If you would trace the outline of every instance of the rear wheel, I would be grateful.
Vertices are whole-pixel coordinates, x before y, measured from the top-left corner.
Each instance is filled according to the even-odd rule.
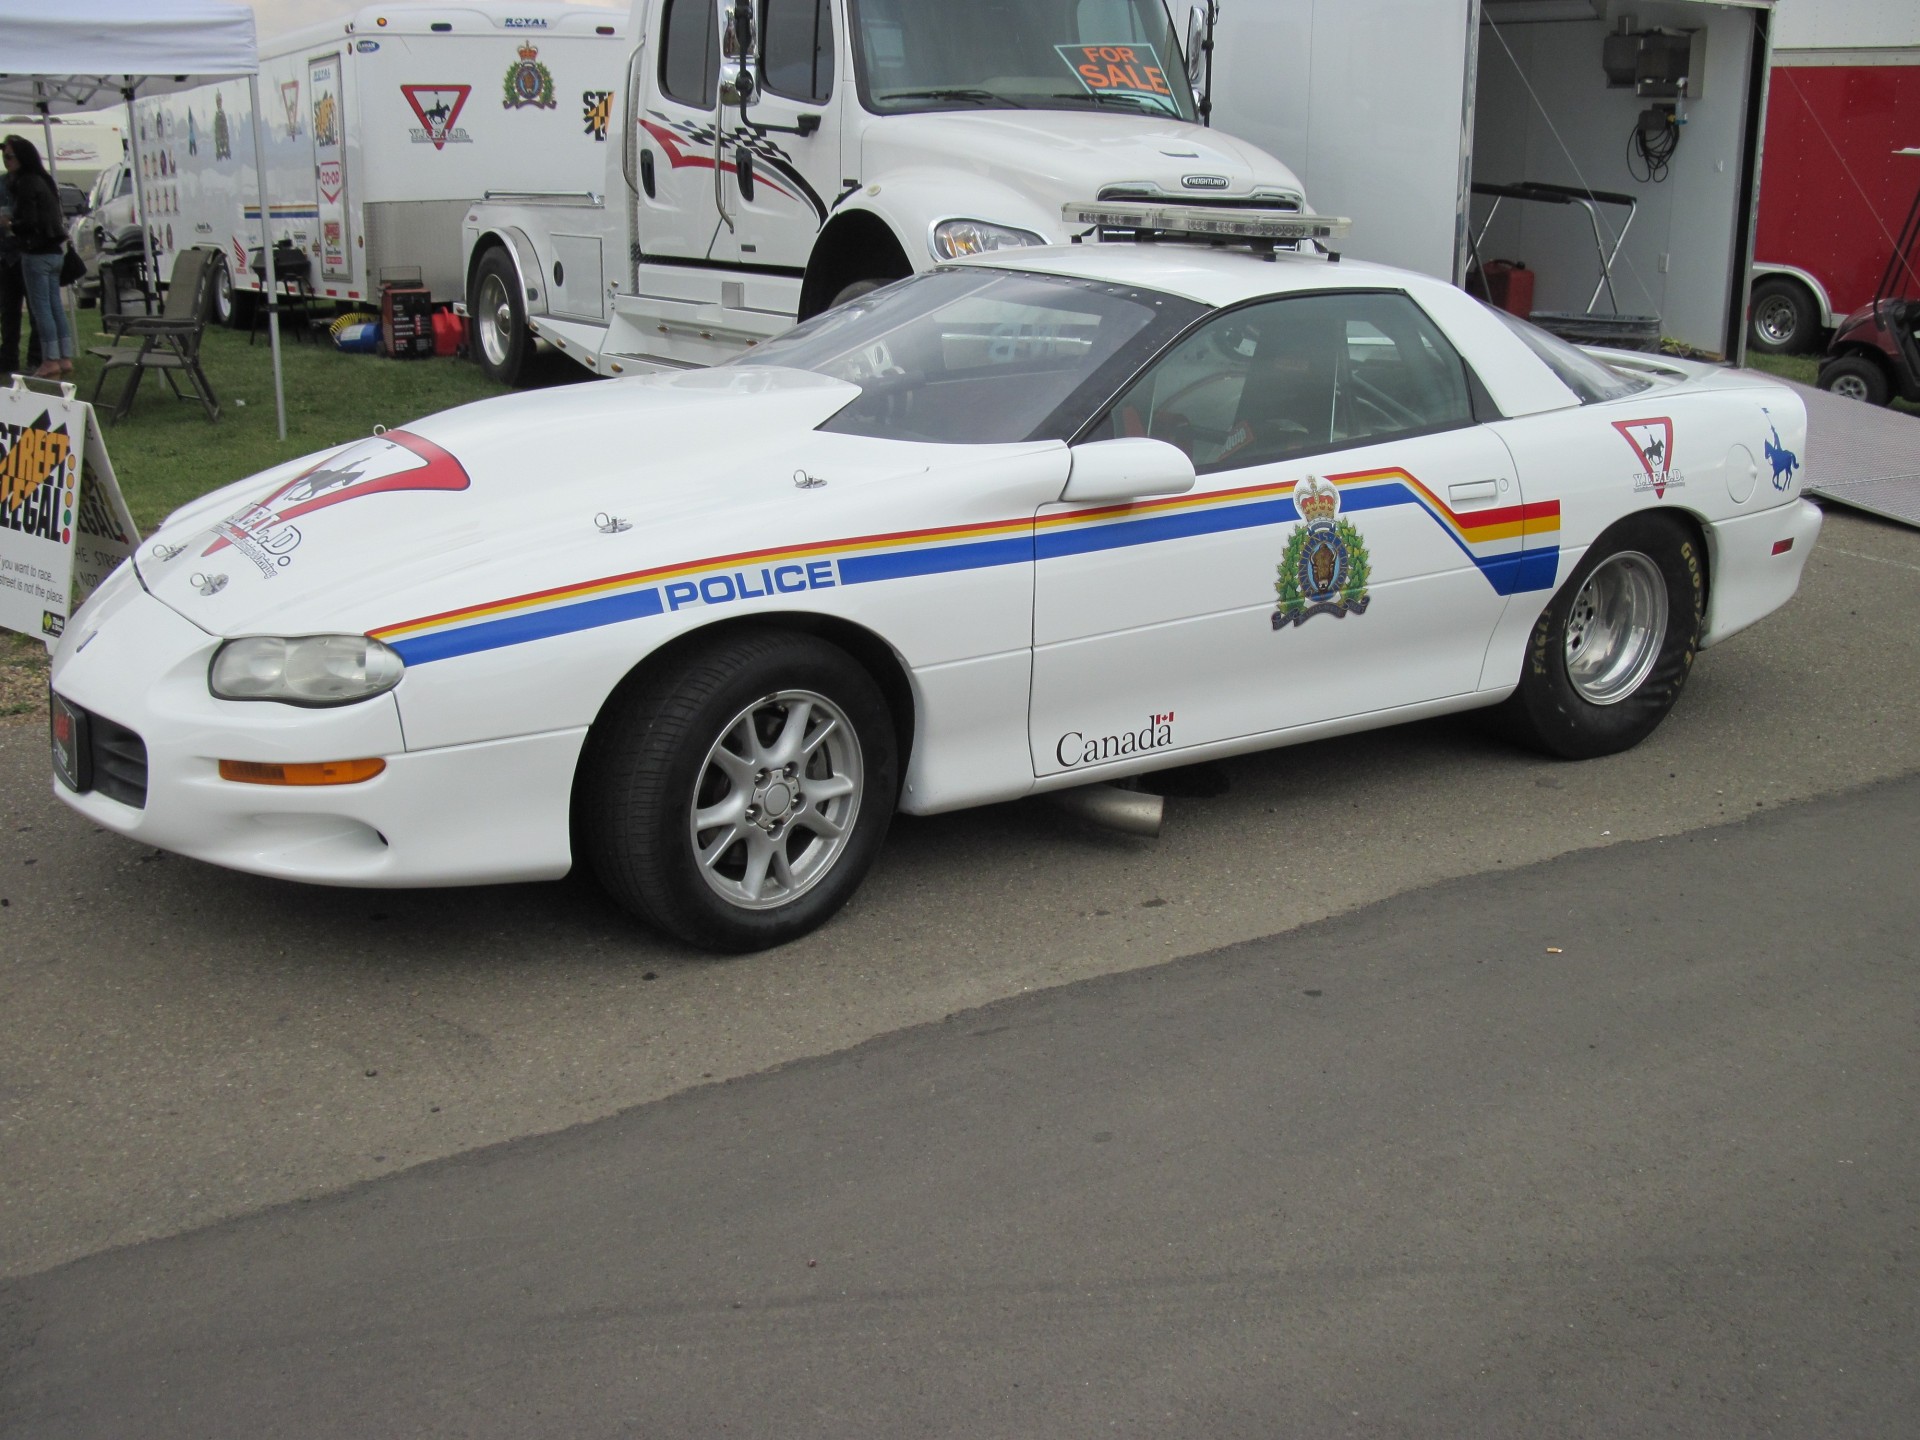
[[[1749,340],[1752,348],[1763,353],[1797,353],[1812,348],[1817,327],[1817,317],[1812,295],[1796,281],[1775,276],[1760,280],[1752,288],[1749,310]]]
[[[702,948],[732,952],[765,948],[797,938],[825,922],[849,899],[875,858],[890,822],[898,787],[894,729],[884,699],[866,671],[843,650],[812,637],[771,630],[738,632],[633,684],[611,702],[589,736],[576,798],[579,832],[600,881],[614,899],[645,920]]]
[[[1703,616],[1704,582],[1697,542],[1681,524],[1664,516],[1641,513],[1618,523],[1595,543],[1540,616],[1529,642],[1520,684],[1503,709],[1510,726],[1523,741],[1547,753],[1570,759],[1594,758],[1631,748],[1652,732],[1676,702],[1697,649]]]
[[[476,268],[469,298],[469,310],[474,338],[473,353],[481,367],[490,377],[510,385],[517,383],[525,366],[530,341],[519,277],[511,259],[502,248],[489,248]]]
[[[1837,395],[1875,405],[1886,405],[1890,397],[1891,388],[1885,368],[1880,362],[1863,355],[1847,355],[1831,361],[1821,367],[1818,378],[1819,387]]]

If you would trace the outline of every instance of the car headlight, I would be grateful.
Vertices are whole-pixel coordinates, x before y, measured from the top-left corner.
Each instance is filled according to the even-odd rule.
[[[321,635],[300,637],[250,637],[226,641],[215,654],[209,670],[209,688],[215,697],[232,700],[269,700],[303,706],[338,706],[369,699],[395,687],[406,668],[400,656],[387,646],[364,635]]]
[[[1002,249],[1044,245],[1048,243],[1044,237],[1033,232],[971,219],[949,219],[934,225],[930,234],[930,248],[935,257],[942,260],[951,260]]]

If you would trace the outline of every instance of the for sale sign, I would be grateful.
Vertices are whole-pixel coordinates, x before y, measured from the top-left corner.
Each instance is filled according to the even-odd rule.
[[[72,398],[69,386],[58,397],[35,391],[18,380],[0,394],[0,626],[40,637],[51,650],[80,603],[135,546],[137,534],[87,404]]]
[[[1085,91],[1090,94],[1123,96],[1177,113],[1178,109],[1167,74],[1153,45],[1142,43],[1119,44],[1080,44],[1055,46],[1057,51],[1073,71]]]

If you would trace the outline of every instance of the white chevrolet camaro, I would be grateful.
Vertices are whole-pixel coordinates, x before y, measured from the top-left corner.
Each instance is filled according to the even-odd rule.
[[[721,368],[502,397],[441,414],[230,485],[173,515],[73,618],[52,666],[55,789],[88,818],[143,843],[258,874],[357,887],[552,879],[582,860],[638,916],[695,944],[728,951],[778,944],[818,926],[846,901],[876,857],[893,812],[946,811],[1447,712],[1500,704],[1520,737],[1562,757],[1597,757],[1638,743],[1673,706],[1696,651],[1758,620],[1793,595],[1821,517],[1800,495],[1805,410],[1791,390],[1722,367],[1577,351],[1428,277],[1254,246],[1109,242],[1003,253],[911,278],[835,310]]]

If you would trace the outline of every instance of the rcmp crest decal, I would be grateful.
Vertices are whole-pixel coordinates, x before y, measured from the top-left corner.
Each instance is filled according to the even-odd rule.
[[[547,66],[538,62],[538,48],[530,43],[522,43],[518,48],[518,60],[508,69],[504,83],[503,108],[526,108],[557,109],[554,80]]]
[[[1301,519],[1287,542],[1275,585],[1278,601],[1271,623],[1275,631],[1298,625],[1324,613],[1341,619],[1348,614],[1363,614],[1369,605],[1370,562],[1362,535],[1351,521],[1339,515],[1339,496],[1336,487],[1318,476],[1309,476],[1296,487],[1293,500]]]

